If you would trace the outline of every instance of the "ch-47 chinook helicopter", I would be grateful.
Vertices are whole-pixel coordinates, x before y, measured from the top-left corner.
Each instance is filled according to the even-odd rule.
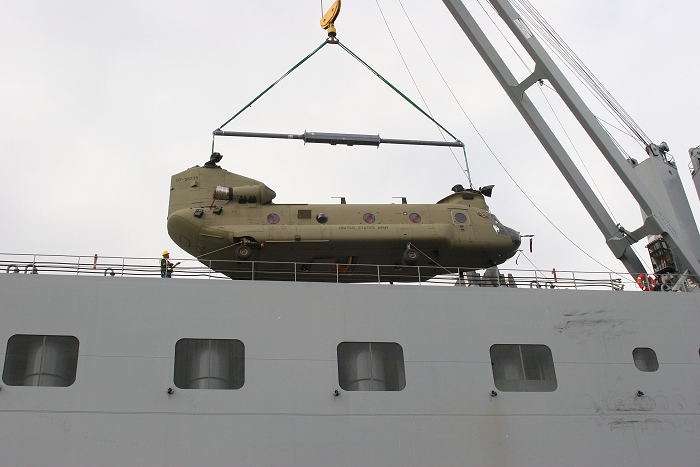
[[[343,197],[338,205],[274,204],[275,192],[259,181],[226,171],[217,165],[222,156],[214,151],[208,162],[172,176],[168,221],[168,234],[179,246],[213,269],[235,279],[253,279],[358,282],[376,281],[378,276],[387,281],[421,281],[452,271],[446,268],[479,269],[501,264],[515,254],[521,243],[520,233],[502,224],[489,210],[483,197],[491,195],[493,185],[476,190],[457,185],[452,188],[453,193],[434,204],[407,204],[404,197],[402,204],[346,204]],[[375,135],[306,132],[300,135],[225,131],[221,129],[326,44],[338,45],[358,60],[404,98],[409,99],[337,40],[334,22],[339,14],[341,1],[337,0],[320,21],[321,27],[328,32],[328,40],[259,95],[215,131],[214,136],[296,139],[309,143],[376,146],[380,143],[464,147],[462,142],[385,139]],[[450,136],[455,137],[424,111],[410,103]]]
[[[168,234],[180,247],[214,269],[234,279],[250,279],[253,272],[256,279],[361,282],[376,280],[379,266],[383,277],[393,281],[426,280],[451,268],[485,268],[503,263],[515,254],[521,242],[519,232],[503,225],[490,211],[483,197],[491,195],[492,185],[475,191],[456,184],[452,193],[434,204],[398,204],[337,204],[274,204],[275,192],[259,181],[230,172],[217,166],[222,156],[216,152],[203,167],[197,166],[172,176],[168,220]]]

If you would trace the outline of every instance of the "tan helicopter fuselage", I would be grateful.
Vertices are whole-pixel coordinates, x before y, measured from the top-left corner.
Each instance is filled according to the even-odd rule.
[[[215,270],[230,268],[229,262],[245,261],[307,263],[303,271],[316,264],[341,264],[406,265],[456,267],[479,269],[499,264],[513,256],[520,244],[518,232],[504,226],[491,214],[482,194],[473,190],[456,192],[433,204],[273,204],[274,192],[258,181],[238,175],[217,167],[194,167],[172,176],[168,222],[168,234],[179,246]],[[238,255],[239,245],[248,245],[243,257]],[[419,254],[406,258],[407,248]]]

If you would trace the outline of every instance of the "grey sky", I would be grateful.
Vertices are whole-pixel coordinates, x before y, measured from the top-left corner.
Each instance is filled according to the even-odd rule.
[[[208,160],[212,131],[323,40],[320,1],[63,1],[0,2],[0,165],[2,169],[0,250],[4,252],[156,257],[164,247],[176,257],[187,257],[166,235],[166,218],[170,175]],[[531,1],[654,141],[667,140],[676,159],[693,208],[699,213],[698,199],[687,171],[687,149],[700,144],[697,32],[698,1]],[[278,193],[277,202],[332,203],[331,196],[345,196],[349,203],[392,202],[392,196],[407,196],[410,202],[433,203],[448,194],[450,186],[467,181],[448,149],[394,147],[346,148],[277,141],[218,138],[217,150],[224,154],[223,168],[264,182]],[[582,248],[609,267],[622,271],[597,229],[440,0],[403,0],[403,5],[443,75],[492,150],[541,209]],[[441,139],[437,128],[337,47],[328,46],[227,127],[232,130],[300,133],[305,130],[377,134],[393,138]],[[457,106],[418,41],[397,0],[379,0],[381,6],[410,69],[435,118],[466,143],[474,185],[496,184],[490,207],[504,223],[526,234],[535,234],[532,262],[542,269],[601,269],[554,230],[510,181]],[[346,0],[336,25],[341,41],[419,103],[420,99],[390,37],[375,0]],[[632,230],[640,224],[639,211],[590,144],[570,125],[566,128],[618,221]],[[492,39],[502,41],[476,0],[465,2]],[[632,156],[643,160],[644,150],[628,137],[612,132]],[[521,79],[527,72],[507,46],[501,48]],[[551,90],[542,89],[563,121],[571,121]],[[595,114],[612,121],[594,105]],[[521,257],[518,267],[531,267]],[[548,105],[539,89],[536,98]]]

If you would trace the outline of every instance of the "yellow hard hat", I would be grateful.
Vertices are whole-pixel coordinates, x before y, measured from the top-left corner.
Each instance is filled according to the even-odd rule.
[[[169,252],[166,250],[164,250],[162,254],[163,256],[168,255],[169,255]]]

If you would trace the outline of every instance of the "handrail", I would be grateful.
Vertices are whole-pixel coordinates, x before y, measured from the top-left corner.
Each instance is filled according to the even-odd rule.
[[[493,270],[486,274],[469,268],[439,268],[432,266],[385,265],[283,262],[249,261],[227,261],[207,260],[204,264],[193,258],[177,259],[181,264],[173,271],[173,277],[179,279],[226,279],[304,282],[357,283],[392,284],[398,285],[411,284],[434,286],[460,285],[464,286],[529,288],[545,290],[559,289],[586,290],[639,290],[635,281],[624,273],[569,271],[558,270],[550,277],[541,271],[522,269],[499,269],[497,275]],[[100,256],[98,264],[84,258],[94,259],[94,255],[61,255],[0,253],[0,271],[11,273],[94,276],[105,277],[160,277],[160,258],[146,257],[114,257]],[[687,291],[700,281],[695,278],[691,278],[681,289]]]

